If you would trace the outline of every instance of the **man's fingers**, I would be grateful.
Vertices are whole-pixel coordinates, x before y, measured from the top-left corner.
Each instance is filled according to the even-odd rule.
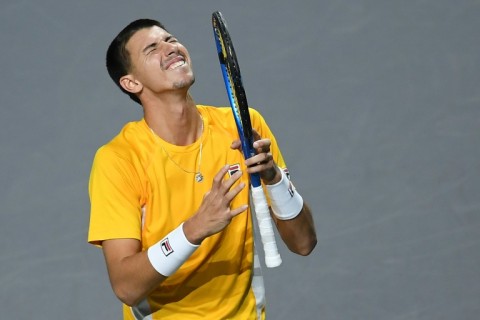
[[[271,141],[268,139],[259,139],[261,140],[256,140],[253,144],[253,146],[255,149],[257,153],[261,153],[268,152],[270,151]]]
[[[254,129],[252,129],[252,132],[254,137],[254,141],[262,139],[261,138],[261,137],[259,133]]]
[[[236,149],[241,150],[241,142],[238,138],[237,140],[233,141],[230,147],[235,150]]]
[[[255,169],[255,172],[257,172],[272,166],[273,162],[273,157],[271,153],[262,153],[254,156],[246,160],[245,163],[248,169],[248,173],[252,173],[251,169]]]
[[[237,180],[241,178],[242,174],[242,172],[243,171],[239,170],[229,178],[223,182],[223,185],[225,189],[225,193],[229,192],[229,191],[232,186]]]
[[[245,183],[241,182],[239,184],[226,193],[225,197],[228,202],[231,202],[245,187]]]
[[[212,190],[217,190],[223,195],[227,193],[235,182],[241,178],[242,174],[240,170],[227,179],[224,178],[230,166],[226,165],[217,173],[213,180]]]
[[[221,184],[223,180],[225,175],[228,171],[229,167],[229,165],[225,165],[225,166],[220,169],[220,170],[215,176],[213,180],[213,186],[215,187],[217,185]]]
[[[246,205],[243,205],[237,208],[231,210],[230,213],[232,218],[247,210],[248,206],[248,205],[244,204]]]

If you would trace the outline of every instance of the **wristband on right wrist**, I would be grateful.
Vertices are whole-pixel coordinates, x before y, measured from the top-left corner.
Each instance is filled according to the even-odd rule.
[[[183,223],[161,240],[150,247],[147,251],[148,258],[155,270],[164,276],[168,277],[178,270],[183,263],[188,259],[199,246],[191,244],[186,237],[183,230]]]
[[[289,220],[295,218],[301,211],[303,207],[303,199],[299,193],[298,193],[293,185],[286,175],[284,170],[280,169],[282,176],[281,180],[277,183],[273,185],[266,185],[266,189],[270,200],[272,210],[276,217],[281,220]]]

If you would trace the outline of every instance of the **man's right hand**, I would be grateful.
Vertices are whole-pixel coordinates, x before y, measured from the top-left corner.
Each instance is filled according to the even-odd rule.
[[[249,204],[245,204],[233,209],[230,206],[233,200],[245,187],[245,183],[241,182],[237,185],[232,187],[242,176],[242,172],[240,170],[227,179],[223,179],[229,168],[227,164],[214,177],[211,190],[206,193],[198,210],[193,216],[184,223],[183,227],[185,235],[189,242],[196,245],[200,244],[204,239],[223,230],[231,221],[234,217],[247,210]]]

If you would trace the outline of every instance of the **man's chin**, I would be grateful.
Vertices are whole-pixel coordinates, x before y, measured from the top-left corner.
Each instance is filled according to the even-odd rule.
[[[193,75],[189,80],[185,80],[174,83],[174,88],[177,89],[182,89],[191,87],[194,83],[195,82],[195,78]]]

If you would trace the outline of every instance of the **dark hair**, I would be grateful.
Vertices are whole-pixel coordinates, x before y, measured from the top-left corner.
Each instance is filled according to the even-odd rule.
[[[122,88],[120,84],[120,78],[127,74],[130,70],[131,64],[130,54],[126,48],[126,44],[135,33],[139,30],[152,27],[157,26],[167,31],[165,27],[159,21],[148,19],[139,19],[132,22],[123,29],[114,39],[109,46],[106,55],[106,65],[109,75],[117,86],[133,100],[138,103],[142,104],[136,94],[131,93]]]

